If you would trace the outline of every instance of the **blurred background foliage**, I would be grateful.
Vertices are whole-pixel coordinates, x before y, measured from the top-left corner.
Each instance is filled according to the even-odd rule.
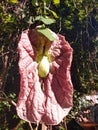
[[[16,103],[19,91],[19,85],[20,79],[18,69],[18,60],[19,56],[17,50],[17,45],[22,31],[29,28],[33,29],[38,25],[43,25],[43,24],[51,29],[56,33],[60,33],[66,37],[66,39],[70,44],[74,50],[72,66],[71,72],[73,85],[75,90],[74,97],[74,101],[75,111],[79,109],[78,105],[79,100],[77,100],[80,95],[89,94],[91,90],[98,90],[98,1],[96,0],[40,0],[1,0],[0,3],[0,130],[29,130],[30,127],[28,123],[20,120],[17,116],[15,109],[15,101]],[[55,129],[62,130],[65,128],[60,124],[59,126],[55,127]],[[35,127],[32,123],[33,128]]]

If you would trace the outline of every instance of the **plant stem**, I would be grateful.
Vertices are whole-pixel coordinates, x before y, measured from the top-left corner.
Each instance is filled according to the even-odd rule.
[[[46,2],[44,0],[44,15],[46,15]]]

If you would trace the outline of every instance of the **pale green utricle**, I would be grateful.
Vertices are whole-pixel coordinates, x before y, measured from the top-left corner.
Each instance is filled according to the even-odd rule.
[[[40,77],[44,78],[48,75],[50,67],[49,63],[48,58],[47,56],[43,56],[40,62],[39,61],[38,69],[38,73]]]

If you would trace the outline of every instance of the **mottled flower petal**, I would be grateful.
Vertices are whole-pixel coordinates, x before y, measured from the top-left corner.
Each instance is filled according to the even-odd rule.
[[[72,58],[72,49],[69,45],[67,41],[65,40],[63,36],[59,35],[58,36],[61,41],[62,42],[56,41],[53,43],[52,44],[50,49],[51,51],[51,48],[55,50],[56,48],[56,52],[61,52],[56,54],[55,52],[53,52],[53,57],[55,57],[55,62],[54,60],[51,64],[50,73],[45,81],[45,91],[46,97],[45,110],[45,114],[43,118],[44,122],[46,122],[46,124],[53,124],[51,125],[59,124],[63,118],[67,115],[72,107],[73,103],[72,98],[73,100],[73,88],[70,75],[70,70]],[[55,56],[54,54],[55,53]]]
[[[16,105],[17,112],[20,118],[22,118],[24,120],[34,122],[39,122],[41,119],[44,112],[44,108],[42,106],[44,102],[44,95],[41,89],[41,85],[39,81],[38,73],[37,66],[38,68],[38,63],[34,62],[33,58],[34,56],[33,50],[29,40],[28,37],[28,31],[26,31],[22,33],[20,41],[18,45],[19,55],[20,53],[19,66],[19,70],[21,79],[20,84],[20,91],[17,106]]]

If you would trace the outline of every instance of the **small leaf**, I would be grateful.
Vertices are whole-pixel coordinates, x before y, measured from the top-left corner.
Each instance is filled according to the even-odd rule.
[[[7,0],[7,2],[14,4],[18,3],[18,0]]]
[[[60,0],[53,0],[55,5],[56,5],[60,4]]]
[[[51,41],[53,41],[57,39],[53,36],[52,35],[49,29],[47,28],[41,28],[37,30],[37,31],[41,33],[45,36]]]
[[[38,1],[36,0],[32,0],[32,6],[38,6]]]
[[[46,10],[52,14],[55,18],[58,18],[57,14],[55,13],[57,12],[53,12],[55,11],[48,9],[50,8],[46,8]]]
[[[49,25],[56,22],[55,21],[55,20],[51,18],[47,17],[39,16],[38,15],[35,19],[35,21],[39,20],[37,21],[42,21],[44,24]]]
[[[48,18],[42,17],[41,21],[45,24],[48,25],[56,22],[55,21],[55,20],[51,18],[47,17]]]

